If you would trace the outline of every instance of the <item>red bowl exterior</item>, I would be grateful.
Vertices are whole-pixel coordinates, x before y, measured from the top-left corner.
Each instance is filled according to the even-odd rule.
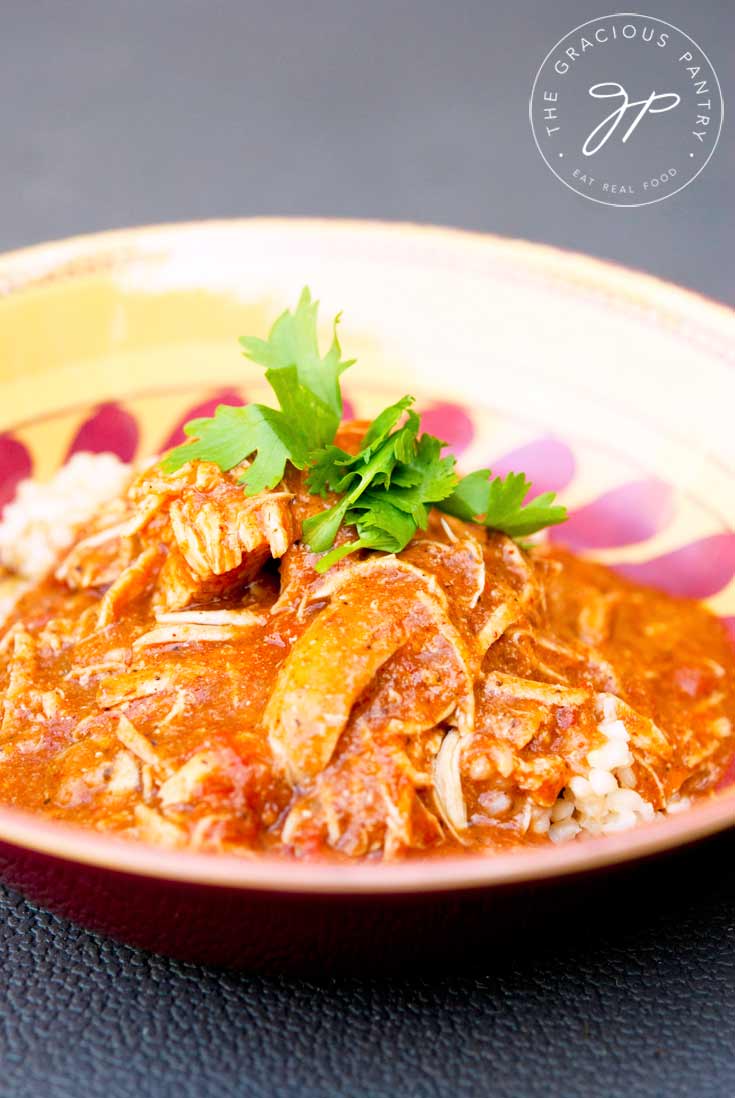
[[[0,875],[5,883],[54,913],[134,946],[192,962],[251,971],[383,974],[418,971],[479,973],[501,968],[516,952],[552,948],[570,936],[595,935],[609,922],[635,924],[650,909],[675,911],[689,898],[700,895],[735,854],[735,836],[731,832],[654,859],[595,870],[568,878],[517,882],[493,888],[436,892],[327,895],[224,887],[143,876],[67,861],[0,842]]]

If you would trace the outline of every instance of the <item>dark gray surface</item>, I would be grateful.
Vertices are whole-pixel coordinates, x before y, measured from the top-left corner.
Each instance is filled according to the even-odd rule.
[[[548,241],[635,265],[730,302],[735,295],[731,198],[735,153],[727,122],[718,151],[700,179],[671,201],[637,211],[598,207],[565,190],[549,173],[531,142],[526,107],[533,75],[547,49],[572,26],[606,10],[574,0],[491,2],[268,3],[167,0],[4,0],[0,6],[0,249],[118,225],[187,218],[268,213],[382,217],[441,222]],[[645,897],[637,890],[625,896],[626,919],[600,930],[592,913],[579,910],[576,940],[544,939],[531,956],[503,947],[478,963],[478,975],[389,981],[257,979],[199,970],[118,947],[38,912],[9,892],[0,897],[0,1094],[20,1097],[168,1095],[442,1095],[689,1096],[731,1098],[735,1093],[735,883],[733,841],[718,841],[688,855],[664,871],[669,887],[681,887],[681,901],[658,911],[655,890],[637,917],[629,909]],[[730,1],[648,0],[644,10],[677,23],[701,42],[717,68],[728,100],[735,9]],[[695,864],[699,871],[695,896],[687,892]]]
[[[731,1098],[735,1091],[735,884],[732,836],[678,855],[670,865],[645,867],[627,878],[620,893],[611,892],[603,912],[592,901],[570,914],[561,927],[544,924],[513,943],[488,928],[487,945],[472,974],[424,975],[388,979],[252,977],[179,964],[98,939],[7,896],[0,925],[0,995],[4,1004],[1,1093],[16,1098],[156,1098],[161,1095],[271,1098],[332,1095],[529,1098]]]
[[[269,213],[389,218],[445,223],[547,241],[645,269],[730,302],[735,300],[732,205],[735,147],[727,120],[719,148],[700,178],[675,198],[650,207],[626,210],[596,206],[566,189],[550,173],[533,145],[527,114],[532,79],[547,50],[577,24],[616,8],[574,0],[516,0],[503,4],[480,0],[386,0],[247,3],[240,0],[5,0],[0,5],[0,115],[2,126],[0,249],[73,233],[153,221]],[[677,24],[701,44],[718,70],[727,102],[731,78],[735,10],[731,0],[647,0],[643,11]]]

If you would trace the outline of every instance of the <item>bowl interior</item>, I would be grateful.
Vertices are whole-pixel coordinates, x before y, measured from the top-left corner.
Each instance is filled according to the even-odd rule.
[[[359,362],[344,378],[350,414],[366,418],[406,391],[414,394],[425,426],[449,441],[463,465],[525,470],[537,491],[556,490],[572,512],[571,521],[551,535],[639,580],[706,601],[735,634],[735,441],[728,420],[735,396],[732,317],[723,309],[653,280],[573,256],[489,237],[395,226],[265,221],[135,230],[33,249],[0,259],[0,447],[0,507],[9,502],[22,476],[49,477],[75,450],[114,451],[125,460],[159,452],[180,439],[182,422],[221,403],[263,399],[268,392],[259,369],[239,355],[238,334],[264,334],[280,310],[294,303],[304,283],[320,298],[324,341],[335,313],[342,309],[341,344]]]

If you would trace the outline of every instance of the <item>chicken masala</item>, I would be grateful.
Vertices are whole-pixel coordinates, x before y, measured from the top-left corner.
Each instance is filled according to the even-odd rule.
[[[0,803],[154,844],[212,852],[374,860],[463,851],[488,854],[503,847],[607,834],[685,807],[713,790],[735,751],[735,664],[731,645],[719,621],[701,605],[635,585],[605,567],[528,538],[565,515],[549,494],[523,504],[529,487],[521,473],[494,479],[487,469],[459,479],[439,440],[421,434],[407,397],[371,423],[341,422],[340,349],[336,337],[325,359],[316,350],[315,306],[306,291],[296,311],[280,318],[267,341],[243,340],[247,355],[264,364],[281,408],[219,408],[215,417],[189,424],[190,442],[129,475],[124,491],[95,510],[44,576],[23,593],[0,628]]]

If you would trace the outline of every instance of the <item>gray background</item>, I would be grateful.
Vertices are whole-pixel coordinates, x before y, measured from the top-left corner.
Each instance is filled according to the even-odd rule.
[[[0,249],[79,232],[146,222],[263,213],[369,217],[438,222],[540,240],[615,259],[731,302],[735,299],[732,204],[735,146],[727,117],[719,148],[698,181],[669,201],[635,210],[600,207],[567,190],[552,176],[533,145],[526,111],[533,77],[547,50],[572,27],[616,8],[587,0],[332,0],[251,2],[230,0],[0,0],[0,75],[1,163]],[[699,41],[718,71],[726,99],[731,88],[735,9],[732,0],[646,0],[643,12],[673,22]]]
[[[0,0],[0,249],[107,227],[165,220],[269,213],[374,217],[440,222],[548,241],[645,269],[731,303],[735,296],[731,194],[735,151],[727,119],[719,149],[700,179],[671,201],[640,210],[608,209],[574,196],[550,175],[531,141],[526,106],[534,72],[547,50],[571,27],[611,9],[575,0],[490,2],[246,2],[205,0]],[[467,975],[384,980],[258,978],[200,970],[116,946],[38,911],[10,892],[0,892],[0,1094],[21,1098],[65,1096],[347,1095],[698,1096],[732,1098],[735,1090],[735,848],[731,837],[712,842],[649,875],[646,869],[625,892],[626,908],[601,927],[597,913],[582,909],[565,937],[547,934],[509,950],[501,941]],[[710,53],[727,97],[732,95],[733,0],[646,0],[645,12],[678,23]]]

